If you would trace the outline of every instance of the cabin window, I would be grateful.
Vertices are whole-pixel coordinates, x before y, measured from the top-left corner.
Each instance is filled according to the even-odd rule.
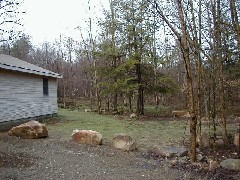
[[[48,84],[48,79],[44,78],[43,79],[43,95],[49,96],[47,95],[49,95]]]

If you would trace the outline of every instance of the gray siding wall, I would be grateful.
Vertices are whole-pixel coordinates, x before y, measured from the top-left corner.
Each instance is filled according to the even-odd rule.
[[[57,113],[58,108],[57,103],[57,78],[48,78],[49,96],[43,95],[43,77],[29,74],[25,73],[21,73],[10,71],[0,69],[0,122],[15,120],[34,117],[45,115],[53,114]]]

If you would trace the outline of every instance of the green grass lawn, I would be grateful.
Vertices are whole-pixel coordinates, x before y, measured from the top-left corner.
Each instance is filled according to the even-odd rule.
[[[72,131],[75,129],[84,130],[94,130],[102,133],[104,140],[110,142],[115,133],[125,133],[131,136],[136,140],[140,147],[147,147],[159,144],[172,144],[172,143],[181,145],[185,137],[186,142],[189,138],[189,126],[186,120],[174,119],[164,120],[140,120],[130,119],[126,117],[121,119],[113,117],[112,115],[99,115],[95,113],[90,112],[84,113],[83,109],[77,110],[72,111],[67,109],[59,109],[58,117],[54,118],[55,123],[49,123],[52,121],[46,121],[47,126],[51,132],[57,132],[66,138],[71,138]]]

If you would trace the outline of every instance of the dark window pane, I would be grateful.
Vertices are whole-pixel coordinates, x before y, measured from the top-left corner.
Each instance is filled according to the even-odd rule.
[[[48,95],[49,94],[48,89],[48,79],[43,78],[43,93],[44,95]]]

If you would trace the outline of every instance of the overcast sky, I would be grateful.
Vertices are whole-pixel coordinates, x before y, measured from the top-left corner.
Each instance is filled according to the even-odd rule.
[[[85,22],[90,16],[97,21],[97,18],[102,18],[102,9],[107,8],[108,0],[90,0],[91,6],[91,12],[89,12],[88,7],[88,0],[24,0],[23,8],[26,12],[24,19],[24,25],[25,33],[30,35],[33,39],[34,44],[42,43],[44,41],[53,41],[57,38],[62,34],[76,38],[80,39],[79,35],[79,31],[75,29],[79,25],[83,30],[87,27],[87,23]]]

